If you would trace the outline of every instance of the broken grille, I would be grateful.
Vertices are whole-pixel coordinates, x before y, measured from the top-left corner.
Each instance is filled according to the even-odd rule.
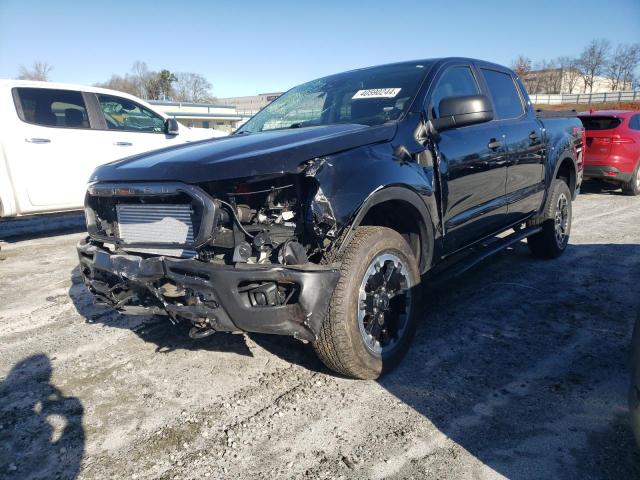
[[[193,257],[197,254],[193,247],[194,241],[193,211],[191,205],[187,204],[117,204],[116,208],[118,223],[119,238],[128,246],[122,247],[127,251],[177,257]]]

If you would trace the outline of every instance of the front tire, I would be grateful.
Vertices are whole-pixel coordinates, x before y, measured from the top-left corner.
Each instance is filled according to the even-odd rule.
[[[531,252],[537,257],[548,259],[555,258],[561,255],[565,250],[568,244],[571,226],[572,214],[571,192],[567,184],[562,179],[554,179],[551,185],[547,204],[542,215],[542,231],[527,238],[527,242]]]
[[[640,195],[640,162],[639,160],[630,180],[622,185],[622,190],[623,194],[631,196],[636,196]]]
[[[396,365],[407,351],[415,332],[419,296],[416,292],[420,279],[417,261],[409,245],[398,232],[384,227],[365,226],[356,228],[354,236],[339,259],[341,275],[330,304],[329,311],[314,346],[316,353],[327,367],[349,377],[361,379],[376,379]]]

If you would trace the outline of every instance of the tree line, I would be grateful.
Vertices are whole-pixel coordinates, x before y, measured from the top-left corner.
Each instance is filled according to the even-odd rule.
[[[95,84],[95,86],[111,89],[131,94],[146,100],[159,100],[204,103],[211,103],[216,100],[211,91],[212,85],[205,77],[197,73],[189,72],[172,72],[166,68],[156,71],[150,70],[144,61],[136,61],[133,65],[131,71],[122,75],[113,74],[109,80]],[[53,66],[44,61],[37,61],[29,68],[20,65],[18,79],[49,81]]]
[[[640,80],[636,71],[640,63],[640,44],[618,44],[614,49],[610,41],[603,39],[595,39],[588,44],[579,56],[561,56],[551,60],[542,60],[532,65],[531,58],[521,55],[513,61],[511,67],[523,81],[531,94],[542,93],[553,94],[562,93],[592,93],[595,86],[603,79],[610,91],[634,90],[640,87]]]

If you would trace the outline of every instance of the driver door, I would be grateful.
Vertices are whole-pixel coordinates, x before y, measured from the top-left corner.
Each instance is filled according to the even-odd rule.
[[[442,203],[445,238],[445,251],[450,253],[491,234],[499,229],[505,223],[506,209],[507,154],[501,129],[495,121],[454,128],[441,132],[435,145],[442,184]],[[438,108],[441,100],[448,97],[483,94],[472,65],[451,65],[440,75],[429,97],[429,118],[439,118]]]
[[[93,102],[98,113],[100,124],[100,148],[95,150],[97,157],[97,165],[149,151],[183,143],[178,139],[178,135],[166,135],[165,130],[165,119],[156,113],[141,105],[127,98],[114,95],[93,94]]]

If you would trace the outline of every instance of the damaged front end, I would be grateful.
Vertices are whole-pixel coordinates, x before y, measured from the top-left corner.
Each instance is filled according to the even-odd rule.
[[[297,172],[273,176],[193,185],[181,183],[94,183],[89,188],[86,199],[86,214],[89,237],[78,245],[81,270],[86,285],[99,302],[129,314],[167,314],[174,322],[187,321],[192,323],[191,336],[201,337],[217,331],[244,331],[288,335],[311,341],[316,340],[339,276],[339,271],[328,263],[328,254],[340,231],[331,205],[313,175],[320,163],[312,162],[302,166]]]

